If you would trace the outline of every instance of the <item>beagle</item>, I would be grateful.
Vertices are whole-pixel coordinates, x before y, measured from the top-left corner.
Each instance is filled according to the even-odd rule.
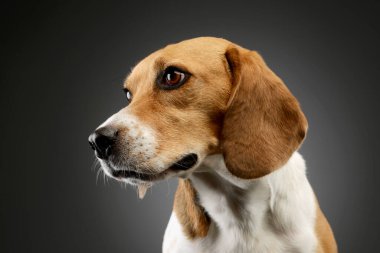
[[[313,252],[317,253],[338,252],[332,231],[318,204],[317,200],[305,174],[305,162],[297,151],[306,135],[307,121],[297,101],[278,76],[271,71],[257,52],[251,51],[223,39],[207,37],[201,37],[170,45],[149,55],[134,67],[124,84],[127,106],[106,120],[88,139],[105,172],[111,178],[137,186],[140,198],[154,182],[176,176],[180,178],[175,197],[173,211],[164,236],[163,253],[193,253],[205,252],[216,253]]]

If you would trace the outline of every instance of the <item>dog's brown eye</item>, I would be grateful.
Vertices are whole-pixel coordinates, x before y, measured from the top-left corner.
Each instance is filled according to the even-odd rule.
[[[189,75],[189,74],[182,71],[178,69],[173,67],[169,67],[162,73],[158,79],[158,83],[161,88],[166,89],[173,89],[177,88],[181,85],[188,79]]]
[[[164,84],[171,85],[175,85],[182,81],[185,77],[185,74],[174,70],[175,71],[171,71],[167,73],[166,72],[165,81],[166,83]]]
[[[123,90],[125,94],[127,101],[128,105],[131,101],[132,99],[132,94],[128,89],[124,88]]]

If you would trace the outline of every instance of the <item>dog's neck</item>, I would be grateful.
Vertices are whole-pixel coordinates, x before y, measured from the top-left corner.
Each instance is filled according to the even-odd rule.
[[[228,231],[233,227],[238,227],[244,229],[244,234],[249,233],[252,228],[246,224],[257,224],[261,218],[263,210],[267,208],[268,200],[271,196],[271,188],[269,182],[265,178],[253,180],[242,180],[235,177],[229,173],[224,163],[222,155],[215,155],[205,159],[198,171],[190,177],[192,183],[198,195],[199,203],[206,211],[210,216],[212,221],[216,223],[217,227],[222,230]],[[255,209],[252,213],[250,206],[251,202]]]
[[[276,171],[259,179],[249,180],[243,180],[235,177],[228,172],[221,155],[216,155],[206,158],[197,172],[193,173],[190,179],[198,196],[199,202],[211,219],[209,234],[220,235],[226,239],[238,236],[250,238],[259,238],[260,234],[265,233],[279,232],[291,235],[307,227],[313,227],[312,224],[304,224],[315,219],[315,204],[312,190],[305,176],[305,165],[301,155],[295,152],[287,163]],[[248,250],[249,245],[244,245],[244,240],[238,240],[243,244],[237,248],[244,248]],[[262,242],[270,244],[274,242]]]

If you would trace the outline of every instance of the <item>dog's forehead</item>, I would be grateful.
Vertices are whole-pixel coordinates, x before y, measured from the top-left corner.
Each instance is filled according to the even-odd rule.
[[[187,40],[174,44],[169,45],[151,54],[138,63],[133,69],[131,73],[126,80],[125,86],[133,86],[138,84],[141,85],[141,81],[148,80],[154,80],[157,74],[157,70],[161,69],[162,70],[170,66],[176,66],[184,69],[190,72],[197,72],[210,70],[220,68],[223,63],[222,59],[227,47],[232,43],[223,39],[208,37],[201,37],[198,38]]]
[[[207,37],[198,38],[187,40],[174,44],[169,45],[162,50],[162,54],[171,57],[177,57],[187,59],[185,58],[196,59],[203,58],[216,57],[219,55],[224,54],[226,48],[232,42],[223,39]]]

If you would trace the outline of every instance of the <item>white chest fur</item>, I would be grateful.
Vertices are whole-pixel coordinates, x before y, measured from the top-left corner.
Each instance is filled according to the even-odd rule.
[[[317,243],[314,228],[316,213],[316,206],[313,192],[305,175],[305,164],[301,155],[296,152],[284,166],[271,174],[256,180],[243,180],[235,177],[229,173],[225,166],[222,156],[217,155],[206,158],[198,172],[191,175],[191,180],[198,194],[200,203],[208,213],[212,221],[206,238],[190,240],[186,237],[174,212],[171,217],[165,233],[163,248],[163,253],[189,252],[232,253],[299,252],[315,252]]]

